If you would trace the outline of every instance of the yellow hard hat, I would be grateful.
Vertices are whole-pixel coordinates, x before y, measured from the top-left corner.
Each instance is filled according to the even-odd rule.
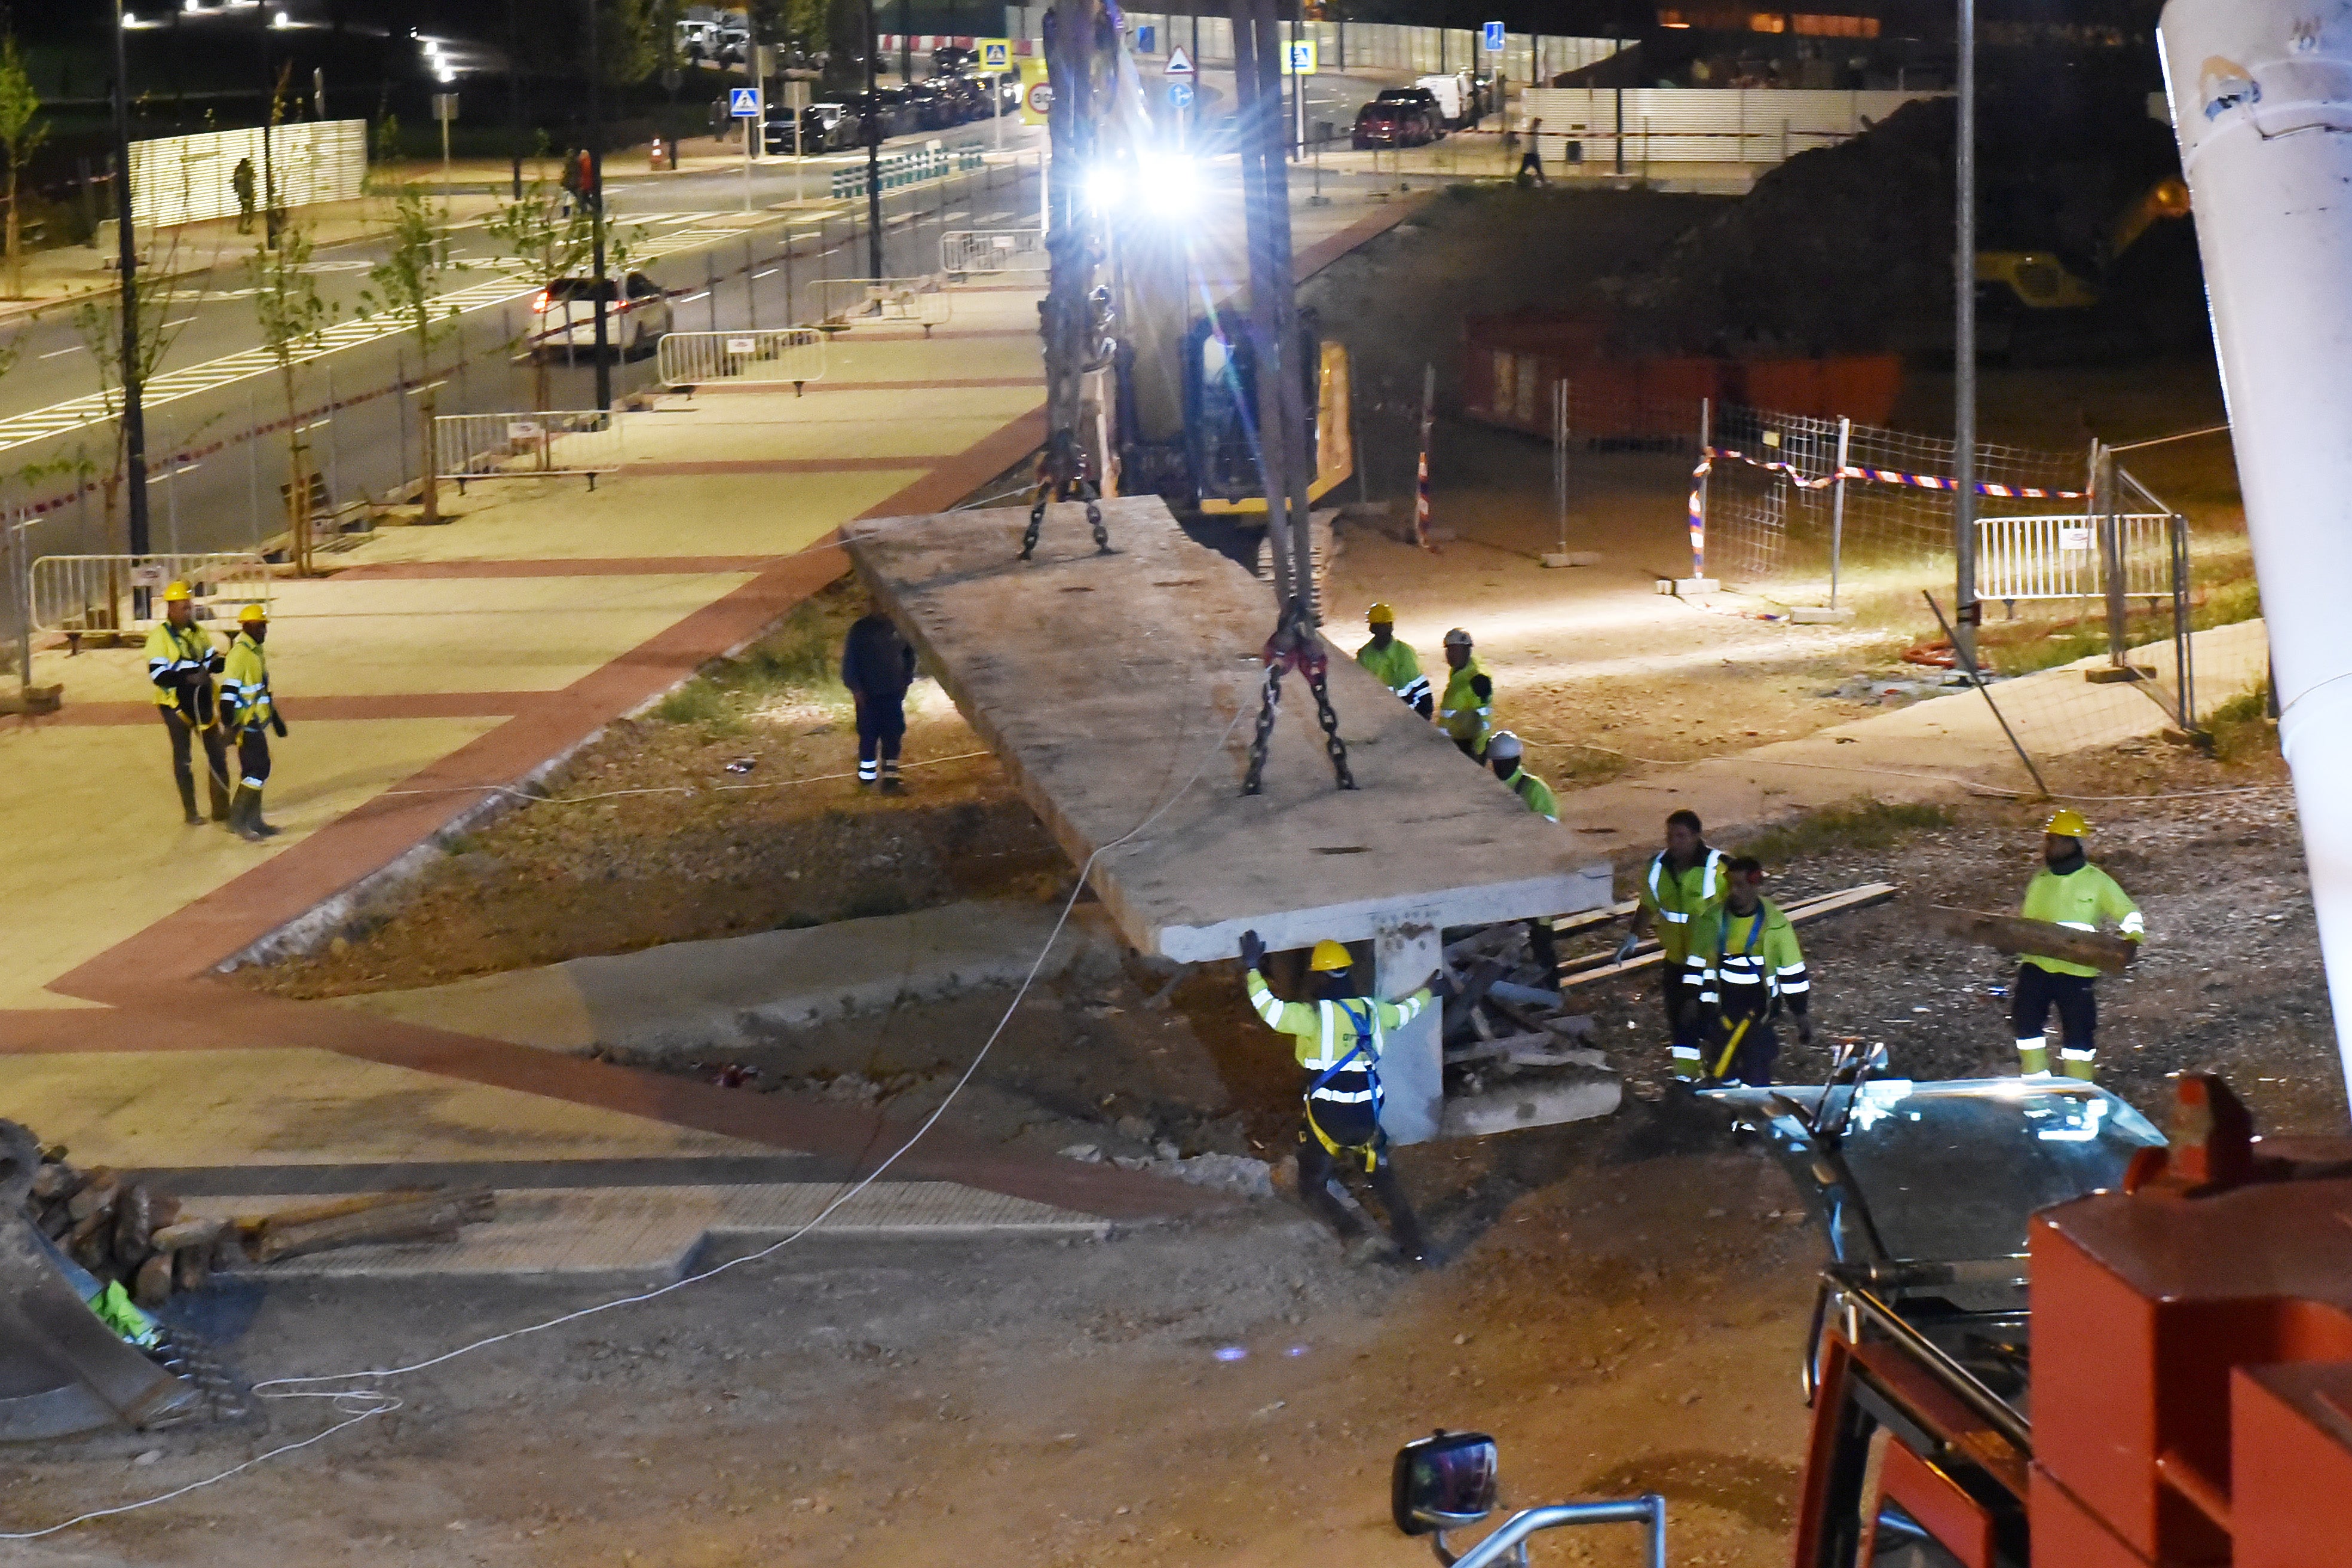
[[[1318,942],[1313,951],[1309,968],[1315,972],[1331,972],[1349,969],[1352,965],[1352,958],[1347,947],[1339,942],[1325,939]]]
[[[2063,808],[2056,812],[2045,825],[2045,833],[2079,839],[2086,836],[2089,830],[2087,823],[2079,812],[2072,808]]]
[[[238,625],[245,625],[268,621],[268,612],[263,605],[257,604],[247,604],[241,608],[237,616]]]
[[[1385,602],[1376,602],[1370,605],[1366,616],[1368,625],[1394,624],[1396,617],[1391,605]]]
[[[193,601],[193,595],[189,584],[184,580],[174,580],[166,585],[162,594],[162,599],[165,604]]]

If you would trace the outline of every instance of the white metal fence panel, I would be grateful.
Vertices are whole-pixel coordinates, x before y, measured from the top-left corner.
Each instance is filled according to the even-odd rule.
[[[1588,158],[1604,148],[1613,154],[1621,98],[1627,162],[1775,164],[1800,152],[1847,141],[1908,101],[1949,96],[1944,93],[1886,90],[1653,89],[1529,89],[1518,100],[1514,123],[1522,129],[1533,118],[1544,121],[1544,138],[1585,142]]]
[[[928,336],[931,328],[951,320],[952,298],[939,277],[900,279],[842,279],[819,281],[820,324],[835,329],[875,324],[919,325]]]
[[[948,231],[941,236],[941,271],[952,280],[969,276],[1045,271],[1048,264],[1042,229]]]
[[[60,633],[131,629],[163,617],[161,590],[173,581],[187,581],[194,594],[196,619],[234,622],[235,607],[248,603],[270,603],[272,573],[261,554],[250,552],[203,552],[132,557],[126,555],[50,555],[34,559],[29,569],[31,626],[36,632]],[[146,616],[135,616],[133,589],[147,588]]]
[[[688,386],[724,379],[751,382],[792,382],[796,388],[824,378],[827,368],[827,337],[814,327],[786,329],[666,333],[658,342],[656,361],[659,380],[671,386]]]
[[[1978,520],[1978,596],[2004,601],[2105,597],[2105,591],[2099,536],[2104,519],[2096,513],[2070,515],[1982,518]],[[2123,557],[2126,595],[2133,597],[2169,598],[2173,590],[2169,513],[2118,514],[2116,521]]]
[[[1499,62],[1480,47],[1480,33],[1468,29],[1444,29],[1401,24],[1311,22],[1301,23],[1299,37],[1317,42],[1319,70],[1435,72],[1440,70],[1491,68]],[[1584,67],[1620,50],[1618,39],[1509,33],[1500,63],[1510,80],[1525,84],[1532,75],[1542,79]],[[1144,59],[1161,60],[1174,44],[1194,52],[1195,21],[1191,13],[1123,12],[1130,47]],[[1199,16],[1197,64],[1229,67],[1233,59],[1232,24],[1227,14]],[[1022,53],[1041,54],[1045,6],[1007,5],[1004,10],[1006,35],[1026,46]],[[1151,48],[1141,47],[1145,27],[1151,28]]]
[[[266,156],[263,128],[245,128],[131,142],[130,149],[133,218],[136,226],[165,226],[237,215],[240,207],[235,191],[235,174],[240,162],[249,162],[257,210],[274,201],[280,208],[359,198],[366,174],[366,121],[347,120],[280,124],[268,131]]]
[[[480,479],[605,473],[618,470],[625,460],[625,420],[612,410],[541,412],[438,416],[435,422],[436,475],[461,481]]]

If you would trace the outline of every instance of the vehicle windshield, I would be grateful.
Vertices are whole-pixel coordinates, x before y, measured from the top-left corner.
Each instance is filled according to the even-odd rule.
[[[608,300],[619,298],[617,279],[606,279],[600,290],[593,279],[583,278],[564,278],[554,280],[548,286],[547,296],[551,302],[576,300],[592,302],[600,296]]]

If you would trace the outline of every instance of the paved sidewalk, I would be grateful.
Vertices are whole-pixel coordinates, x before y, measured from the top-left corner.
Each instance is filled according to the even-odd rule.
[[[11,910],[11,964],[0,979],[0,1110],[89,1163],[213,1171],[309,1166],[329,1178],[356,1164],[490,1163],[545,1188],[547,1162],[663,1161],[684,1193],[698,1164],[789,1151],[826,1160],[835,1181],[866,1169],[911,1131],[869,1111],[741,1092],[331,1005],[257,996],[216,977],[221,965],[331,922],[338,901],[429,846],[716,658],[744,645],[847,568],[835,531],[854,518],[941,511],[1022,460],[1045,434],[1034,318],[1041,279],[956,290],[953,320],[933,332],[863,326],[835,340],[824,380],[796,399],[787,387],[666,400],[627,470],[589,489],[577,480],[498,481],[495,500],[445,528],[387,530],[333,563],[331,576],[277,584],[270,656],[289,726],[267,798],[283,836],[262,847],[180,824],[138,649],[38,652],[34,679],[66,685],[66,710],[53,718],[0,720],[0,805],[20,851],[0,862],[0,904]],[[891,1174],[980,1194],[910,1208],[942,1226],[1071,1224],[1181,1215],[1230,1200],[1143,1173],[1021,1154],[935,1130]],[[1297,210],[1301,276],[1410,215],[1410,204],[1354,201]],[[1206,274],[1239,273],[1239,243],[1219,243]]]

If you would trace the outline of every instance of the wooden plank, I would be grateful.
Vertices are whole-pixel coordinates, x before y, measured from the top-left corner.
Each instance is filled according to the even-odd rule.
[[[1883,902],[1895,897],[1899,889],[1893,884],[1876,882],[1811,898],[1781,906],[1792,925],[1801,925],[1827,916]],[[1632,957],[1619,963],[1605,956],[1563,961],[1559,973],[1561,989],[1653,967],[1661,963],[1664,953],[1654,940],[1646,940]]]
[[[1971,944],[1988,946],[2004,954],[2042,956],[2094,967],[2106,973],[2120,973],[2131,962],[2138,944],[2124,937],[2083,931],[2022,917],[1941,906],[1929,906],[1928,912],[1933,923],[1946,934]]]

